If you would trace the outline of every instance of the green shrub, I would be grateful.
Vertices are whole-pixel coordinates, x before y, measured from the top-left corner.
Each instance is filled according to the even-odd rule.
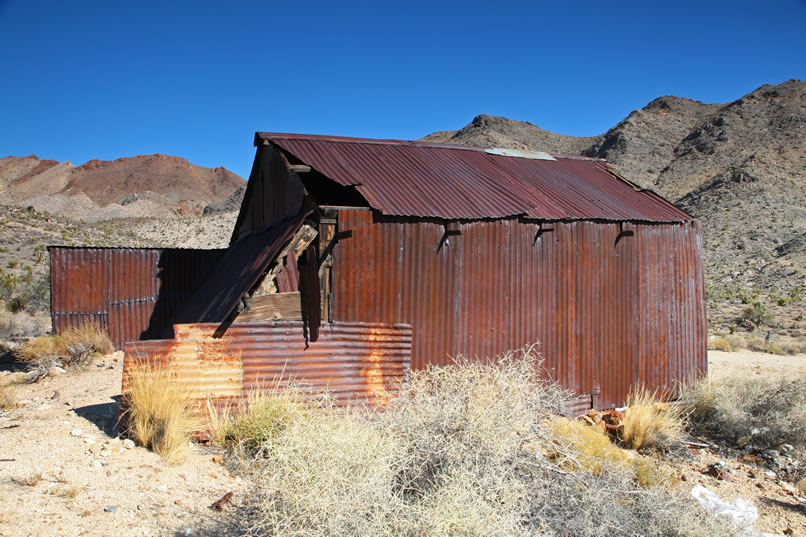
[[[755,301],[750,308],[748,308],[743,312],[742,319],[749,321],[756,326],[770,325],[774,321],[774,317],[767,306],[763,303],[759,301]]]
[[[212,439],[215,444],[233,447],[255,456],[258,450],[265,449],[270,442],[295,419],[301,419],[308,410],[299,391],[293,387],[281,391],[275,386],[262,390],[258,389],[250,391],[244,404],[240,406],[230,405],[220,409],[208,401],[209,424],[212,435]]]

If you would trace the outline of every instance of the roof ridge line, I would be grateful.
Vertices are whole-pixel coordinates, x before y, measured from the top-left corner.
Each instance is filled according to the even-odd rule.
[[[261,141],[270,141],[276,139],[325,141],[329,142],[380,145],[406,146],[467,151],[486,152],[490,149],[510,149],[518,151],[525,151],[544,152],[537,150],[519,150],[512,148],[487,148],[478,146],[440,143],[417,140],[383,139],[362,138],[330,135],[323,135],[292,133],[285,133],[259,131],[255,132],[255,146],[262,145]],[[548,152],[545,153],[555,158],[607,162],[604,158],[590,157]],[[500,155],[512,158],[526,158],[512,155]]]

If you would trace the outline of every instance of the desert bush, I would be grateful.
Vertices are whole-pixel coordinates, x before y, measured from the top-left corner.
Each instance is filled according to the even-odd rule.
[[[76,328],[67,328],[60,334],[36,337],[28,341],[14,352],[16,358],[28,365],[29,369],[35,373],[34,379],[38,379],[51,374],[55,367],[70,368],[80,368],[89,365],[96,356],[112,352],[114,347],[107,333],[95,323],[86,323]]]
[[[168,463],[180,463],[186,458],[190,451],[191,434],[198,428],[198,421],[191,410],[192,402],[188,390],[177,383],[174,374],[166,368],[154,367],[146,363],[134,364],[128,372],[128,389],[123,395],[123,414],[121,419],[127,435],[140,445],[151,449],[162,456]]]
[[[626,446],[634,449],[649,448],[668,448],[682,439],[685,426],[685,420],[683,414],[678,408],[667,405],[661,402],[655,393],[650,392],[643,387],[633,391],[628,397],[619,439]]]
[[[50,276],[49,271],[39,276],[33,276],[26,281],[21,282],[17,287],[14,298],[16,305],[15,307],[18,311],[23,310],[31,312],[45,312],[50,310]]]
[[[292,536],[458,535],[469,536],[550,536],[611,537],[615,535],[652,535],[701,536],[727,533],[692,500],[664,488],[636,486],[636,469],[608,460],[582,465],[577,436],[557,433],[550,424],[566,398],[563,392],[540,377],[541,365],[533,353],[510,355],[495,363],[466,362],[414,372],[385,410],[316,408],[289,422],[266,444],[266,457],[246,459],[243,467],[257,485],[247,510],[261,513],[250,532],[255,535]]]
[[[254,455],[256,450],[265,449],[266,443],[271,441],[294,419],[301,419],[308,409],[299,391],[293,386],[281,390],[278,386],[272,386],[265,389],[257,389],[250,391],[245,402],[241,405],[230,404],[217,407],[208,400],[208,422],[214,444],[232,447],[249,452]]]
[[[757,326],[772,325],[775,320],[774,316],[767,305],[759,301],[754,301],[751,306],[744,311],[741,317],[742,320],[749,321],[752,325]]]
[[[765,448],[776,447],[786,442],[801,449],[806,448],[806,422],[803,418],[806,413],[806,375],[772,378],[759,376],[747,377],[735,376],[717,381],[702,380],[684,387],[681,397],[690,407],[689,426],[693,432],[732,443],[749,444]]]
[[[255,533],[282,536],[341,536],[346,535],[361,536],[392,535],[402,508],[402,497],[393,489],[405,452],[403,444],[386,428],[377,426],[358,412],[344,411],[322,407],[311,413],[303,420],[293,420],[267,448],[271,455],[247,463],[261,486],[257,498],[262,518],[254,529]]]
[[[30,267],[26,267],[27,271],[21,276],[4,272],[0,268],[0,299],[8,310],[13,312],[26,311],[32,312],[39,311],[47,311],[50,306],[50,280],[49,272],[35,278]]]

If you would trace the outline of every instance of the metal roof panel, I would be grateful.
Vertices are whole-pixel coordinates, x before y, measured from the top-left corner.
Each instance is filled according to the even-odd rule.
[[[396,140],[383,140],[258,132],[255,143],[273,143],[330,179],[344,186],[355,186],[372,207],[387,215],[430,217],[450,219],[495,219],[519,215],[548,220],[584,220],[680,222],[694,219],[653,192],[638,188],[614,174],[606,163],[600,159],[553,155],[548,158],[527,154],[471,147]]]

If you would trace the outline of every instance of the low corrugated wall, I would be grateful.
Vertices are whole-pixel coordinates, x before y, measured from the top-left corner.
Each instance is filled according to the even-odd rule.
[[[188,389],[200,414],[205,415],[208,400],[218,404],[242,400],[254,389],[278,386],[282,388],[293,382],[311,397],[326,393],[340,406],[365,403],[382,405],[395,393],[409,371],[412,345],[411,325],[349,322],[326,323],[321,326],[318,341],[306,343],[303,334],[303,322],[238,323],[229,326],[221,337],[213,337],[220,326],[214,323],[175,325],[175,339],[132,342],[125,344],[125,355],[122,394],[128,393],[131,372],[139,362],[167,369],[175,376],[176,382]]]

